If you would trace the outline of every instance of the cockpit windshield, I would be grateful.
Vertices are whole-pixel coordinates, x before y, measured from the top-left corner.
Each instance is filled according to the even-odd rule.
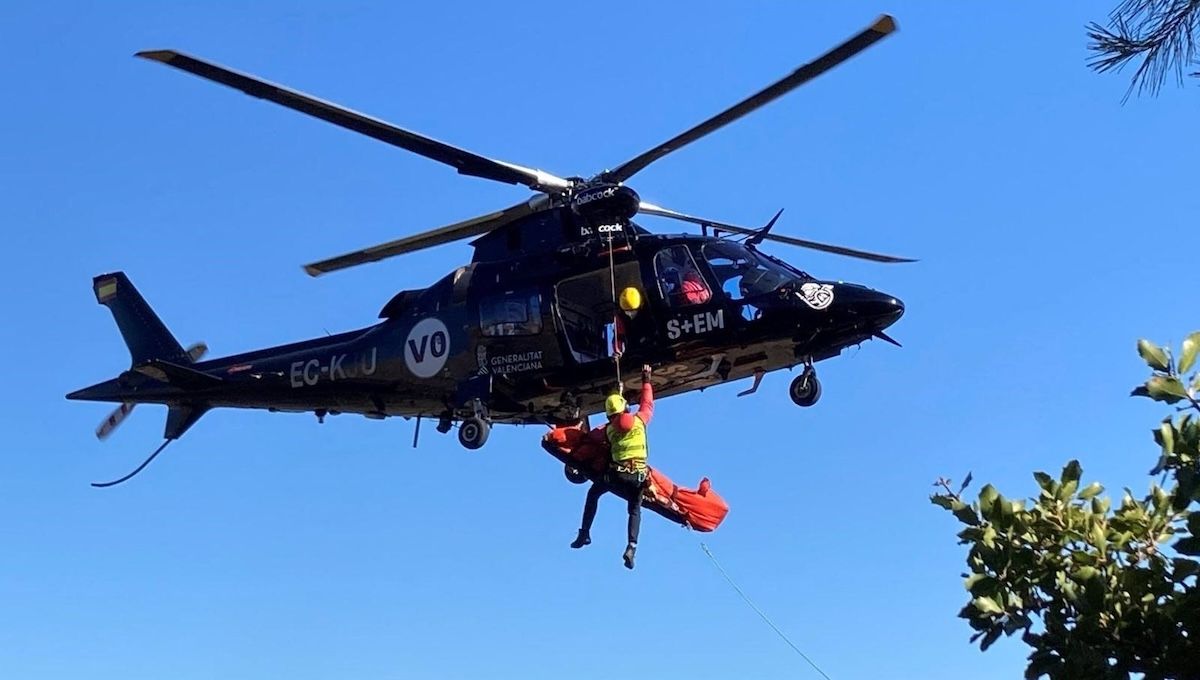
[[[788,284],[805,278],[802,272],[787,267],[771,258],[756,253],[738,243],[730,241],[709,242],[703,246],[703,254],[720,283],[720,287],[733,299],[752,297],[772,292]]]

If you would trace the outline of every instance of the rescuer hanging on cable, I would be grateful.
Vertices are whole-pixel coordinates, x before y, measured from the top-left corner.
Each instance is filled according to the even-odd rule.
[[[653,415],[653,391],[650,381],[651,367],[644,364],[642,371],[642,386],[637,414],[628,413],[626,399],[618,392],[607,398],[605,406],[608,422],[604,427],[595,429],[590,436],[603,437],[607,440],[610,450],[609,466],[601,479],[594,481],[587,494],[583,513],[582,524],[577,537],[571,544],[571,548],[580,548],[591,543],[590,531],[597,509],[599,497],[607,491],[622,492],[617,494],[627,497],[628,509],[628,542],[623,556],[625,567],[633,569],[639,532],[642,489],[648,475],[647,460],[648,451],[646,429]]]

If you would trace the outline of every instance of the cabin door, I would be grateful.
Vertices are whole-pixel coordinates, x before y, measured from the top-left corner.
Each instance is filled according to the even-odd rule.
[[[637,260],[615,265],[615,270],[605,268],[563,280],[556,287],[557,309],[565,336],[568,353],[577,364],[586,364],[611,358],[614,350],[614,317],[617,307],[614,303],[614,277],[616,294],[628,287],[636,288],[645,299],[645,291]],[[625,353],[636,356],[642,353],[639,346],[646,336],[641,330],[652,325],[644,305],[633,318],[624,317]]]

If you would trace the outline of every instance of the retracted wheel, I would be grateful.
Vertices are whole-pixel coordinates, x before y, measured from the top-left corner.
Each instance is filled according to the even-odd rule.
[[[791,382],[789,389],[789,396],[796,405],[803,407],[809,407],[817,403],[821,395],[821,385],[814,371],[807,370]]]
[[[458,432],[458,437],[461,445],[468,449],[478,449],[486,443],[490,432],[490,424],[481,418],[477,417],[470,417],[463,420]]]
[[[579,470],[569,465],[564,465],[564,474],[567,480],[573,484],[582,484],[588,481],[588,478]]]

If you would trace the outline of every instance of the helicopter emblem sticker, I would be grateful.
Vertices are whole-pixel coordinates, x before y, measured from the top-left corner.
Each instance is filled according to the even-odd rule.
[[[445,365],[449,351],[449,338],[447,329],[443,322],[435,318],[428,318],[417,323],[409,332],[404,348],[404,359],[406,367],[418,378],[430,378],[436,375]]]
[[[819,284],[810,282],[802,285],[798,294],[801,299],[808,305],[814,309],[818,310],[822,310],[828,307],[834,301],[833,284]]]

